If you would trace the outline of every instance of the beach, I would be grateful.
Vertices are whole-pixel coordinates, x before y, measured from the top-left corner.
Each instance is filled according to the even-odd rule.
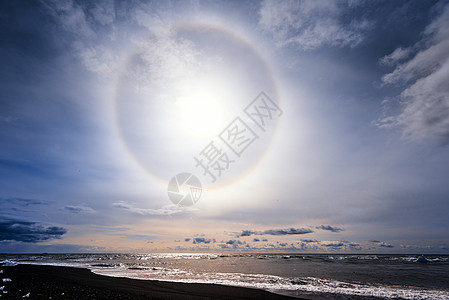
[[[10,267],[6,266],[0,267],[3,271],[2,278],[8,278],[12,280],[0,283],[8,293],[2,293],[2,299],[19,299],[23,298],[36,299],[268,299],[278,300],[287,299],[299,299],[280,295],[257,289],[235,287],[213,284],[182,283],[112,277],[94,274],[89,269],[57,266],[31,265],[24,264]]]
[[[293,299],[377,299],[449,299],[447,271],[449,267],[449,256],[427,256],[426,262],[421,262],[416,255],[345,255],[252,253],[184,253],[100,254],[67,254],[0,254],[0,299],[19,299],[29,294],[30,299],[147,299]]]

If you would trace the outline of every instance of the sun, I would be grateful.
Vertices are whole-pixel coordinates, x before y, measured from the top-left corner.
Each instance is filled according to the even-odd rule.
[[[226,97],[229,97],[223,84],[219,84],[226,79],[218,76],[214,78],[195,78],[181,85],[179,95],[175,95],[174,106],[174,117],[179,121],[176,125],[176,130],[196,139],[203,139],[212,138],[218,134],[226,125],[227,118],[230,113],[230,109],[226,104]]]

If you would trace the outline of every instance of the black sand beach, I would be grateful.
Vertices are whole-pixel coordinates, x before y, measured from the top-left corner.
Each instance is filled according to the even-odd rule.
[[[193,284],[119,278],[110,277],[94,274],[88,269],[53,266],[29,265],[19,265],[12,267],[0,267],[3,271],[2,278],[10,278],[12,281],[1,282],[0,286],[5,286],[6,294],[2,294],[2,299],[20,299],[29,294],[28,299],[268,299],[299,299],[275,294],[263,290],[210,284]]]

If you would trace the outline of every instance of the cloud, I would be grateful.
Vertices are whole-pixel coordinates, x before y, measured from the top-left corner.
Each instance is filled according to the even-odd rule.
[[[188,212],[195,211],[196,209],[195,208],[187,207],[183,207],[176,205],[172,204],[170,205],[166,205],[161,208],[157,209],[151,209],[139,208],[131,205],[124,202],[120,202],[112,204],[114,207],[126,210],[132,213],[144,216],[150,216],[148,215],[156,216],[171,215],[180,214]]]
[[[190,238],[185,238],[184,241],[186,242],[188,242],[192,239]]]
[[[361,250],[362,248],[360,244],[356,243],[347,243],[347,245],[350,249],[357,250]]]
[[[92,29],[88,21],[85,13],[82,7],[70,0],[57,1],[48,0],[46,1],[40,1],[45,11],[59,21],[62,27],[67,31],[85,38],[95,38],[96,36],[95,32]]]
[[[411,141],[426,141],[434,145],[442,146],[449,144],[449,84],[449,29],[449,3],[442,10],[442,14],[428,26],[424,32],[423,39],[413,46],[418,50],[416,54],[410,59],[401,64],[397,65],[393,71],[383,76],[382,80],[384,85],[398,85],[403,90],[397,98],[402,107],[399,113],[381,118],[375,124],[381,128],[400,128],[404,139]],[[391,61],[405,55],[398,48],[391,54],[381,59],[381,61]]]
[[[304,243],[319,243],[320,241],[313,239],[301,239],[300,241]]]
[[[354,46],[360,43],[363,39],[363,33],[371,27],[371,23],[364,19],[357,19],[352,16],[350,22],[343,22],[345,12],[350,10],[356,6],[357,2],[326,1],[322,0],[308,1],[284,0],[286,1],[265,0],[262,4],[259,13],[259,25],[261,29],[271,34],[279,46],[295,45],[305,50],[312,49],[325,45],[342,47],[345,46]]]
[[[411,52],[411,48],[404,48],[398,47],[400,48],[395,49],[392,53],[383,57],[379,60],[379,64],[388,66],[392,66],[405,59],[409,56]]]
[[[247,248],[251,248],[251,246],[244,241],[242,242],[243,241],[232,239],[234,240],[230,240],[224,241],[222,240],[218,246],[223,249],[228,249],[232,248],[233,249],[237,249],[241,247],[239,246],[246,245],[243,247]]]
[[[14,197],[12,198],[0,198],[0,202],[7,202],[12,203],[16,205],[24,206],[37,205],[43,205],[48,204],[44,202],[39,200],[27,198],[22,198]]]
[[[255,238],[254,237],[253,242],[259,242],[260,240],[261,239]]]
[[[379,248],[380,247],[387,248],[394,248],[394,246],[390,244],[383,242],[382,242],[378,243]]]
[[[93,213],[97,212],[95,210],[91,208],[86,206],[66,205],[63,209],[71,213],[77,213],[75,214],[82,213]]]
[[[294,229],[296,228],[291,228],[287,229],[269,230],[262,231],[264,232],[261,234],[272,235],[290,235],[305,234],[314,232],[310,229],[302,228]]]
[[[200,243],[208,244],[212,242],[213,243],[217,242],[216,241],[215,239],[201,238],[193,238],[193,244],[202,244]]]
[[[254,231],[247,230],[243,230],[241,234],[237,236],[250,236],[256,234]]]
[[[362,250],[362,246],[358,243],[344,240],[336,241],[321,241],[314,239],[302,239],[297,243],[302,250],[310,250],[323,251],[336,250],[355,251]]]
[[[344,231],[344,229],[342,228],[337,227],[328,225],[319,225],[321,226],[317,226],[316,229],[319,229],[333,232],[337,232]]]
[[[236,236],[240,237],[242,236],[261,235],[274,235],[278,236],[279,235],[292,235],[303,234],[312,233],[313,231],[314,230],[303,228],[291,228],[287,229],[270,229],[262,231],[242,230],[242,232]]]
[[[0,222],[0,241],[17,241],[31,243],[36,243],[49,240],[61,238],[67,231],[65,228],[61,227],[54,226],[44,227],[43,225],[33,222],[14,220],[4,220]]]
[[[344,247],[345,245],[345,243],[341,242],[324,242],[326,243],[321,243],[321,246],[329,248],[338,249],[340,249]]]
[[[90,71],[105,78],[109,78],[113,77],[118,67],[119,55],[114,52],[115,32],[116,27],[113,24],[115,17],[115,9],[113,1],[107,0],[103,1],[99,1],[89,5],[71,0],[59,1],[46,0],[41,2],[44,11],[55,20],[58,24],[65,32],[70,33],[68,36],[75,54],[80,60],[85,68]]]

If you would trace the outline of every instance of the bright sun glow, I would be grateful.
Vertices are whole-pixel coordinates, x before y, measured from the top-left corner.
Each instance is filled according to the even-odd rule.
[[[197,78],[194,80],[189,80],[189,82],[182,85],[180,89],[180,94],[176,96],[175,105],[175,109],[178,121],[177,129],[190,136],[198,138],[209,138],[217,135],[226,124],[228,113],[228,108],[225,101],[227,96],[223,87],[219,82],[218,78],[209,79],[201,78]]]

